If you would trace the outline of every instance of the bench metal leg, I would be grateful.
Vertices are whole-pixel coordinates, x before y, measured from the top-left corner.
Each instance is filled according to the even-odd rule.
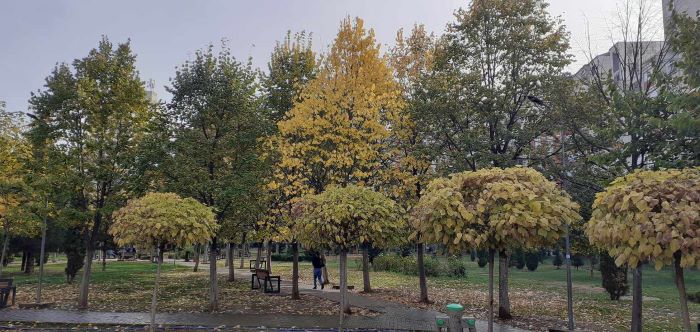
[[[251,289],[254,290],[259,289],[260,287],[260,282],[255,274],[252,274],[251,277]],[[257,288],[256,285],[256,280],[257,282]]]

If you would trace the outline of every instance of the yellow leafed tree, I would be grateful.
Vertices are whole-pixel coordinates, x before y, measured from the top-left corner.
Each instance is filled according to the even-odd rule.
[[[683,272],[684,268],[700,267],[700,168],[678,170],[638,171],[617,179],[603,192],[597,194],[594,202],[592,215],[585,232],[593,244],[608,251],[618,266],[627,265],[634,268],[646,261],[653,262],[658,271],[665,265],[674,265],[676,284],[679,292],[682,315],[685,329],[690,331],[690,321]]]
[[[380,184],[389,157],[387,146],[392,135],[392,121],[403,108],[401,89],[395,81],[387,59],[382,56],[372,29],[365,29],[363,20],[346,18],[342,22],[337,36],[329,52],[324,58],[316,77],[303,88],[299,100],[284,119],[278,123],[278,135],[271,144],[276,147],[278,160],[269,190],[281,190],[283,195],[292,203],[304,195],[321,193],[330,186],[345,186],[351,184],[363,186]],[[364,261],[365,289],[369,291],[368,264]]]
[[[21,235],[33,235],[37,230],[37,225],[27,218],[22,218],[20,208],[26,187],[22,181],[23,171],[22,159],[29,157],[28,145],[22,136],[21,121],[17,114],[7,113],[4,108],[4,103],[0,101],[0,224],[3,237],[2,250],[0,262],[4,262],[10,236]],[[2,274],[2,264],[0,264],[0,277]]]
[[[154,332],[158,288],[162,259],[162,250],[167,245],[182,246],[205,243],[214,237],[220,226],[215,219],[215,215],[212,209],[191,198],[182,198],[173,193],[150,193],[140,198],[131,200],[123,207],[113,213],[114,222],[109,229],[109,233],[113,236],[118,245],[136,244],[148,248],[155,248],[157,252],[157,268],[151,306],[151,321],[150,330]]]
[[[504,169],[494,168],[454,174],[449,178],[438,178],[431,182],[413,211],[413,216],[418,227],[415,232],[423,235],[425,241],[444,244],[449,250],[456,251],[477,247],[489,250],[489,332],[493,327],[493,264],[495,253],[517,248],[534,249],[555,243],[564,232],[567,224],[580,220],[579,207],[566,193],[534,169],[521,167],[513,167]]]
[[[301,102],[295,104],[288,116],[278,123],[279,134],[276,143],[280,156],[274,182],[283,186],[286,194],[293,197],[321,193],[330,185],[343,185],[352,184],[365,185],[376,181],[381,170],[383,146],[390,134],[389,118],[403,106],[400,89],[394,81],[386,60],[380,54],[380,48],[375,39],[373,30],[366,30],[361,19],[352,20],[348,18],[342,21],[340,29],[329,53],[325,57],[318,75],[302,91]]]

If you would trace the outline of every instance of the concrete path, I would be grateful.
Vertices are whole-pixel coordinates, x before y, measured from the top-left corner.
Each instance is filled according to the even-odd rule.
[[[200,313],[161,313],[156,316],[156,323],[166,325],[201,326],[217,327],[221,326],[258,329],[263,328],[306,328],[333,329],[339,327],[339,316],[284,315],[274,314],[267,315],[222,313],[218,314]],[[381,313],[373,317],[351,315],[345,318],[344,327],[354,329],[403,330],[424,331],[434,330],[434,319],[437,312],[414,308],[398,303],[385,301],[349,292],[349,301],[351,306],[364,308]],[[150,314],[137,312],[125,313],[54,310],[32,310],[6,309],[0,311],[0,322],[32,322],[78,324],[86,324],[145,325],[150,323]],[[323,298],[340,303],[340,294],[338,290],[313,290],[311,285],[299,284],[301,293]],[[494,330],[502,332],[519,332],[523,330],[496,324]],[[249,280],[250,271],[237,269],[235,277]],[[485,321],[477,321],[477,331],[485,331],[487,326]],[[291,292],[291,282],[283,281],[283,292],[287,293]],[[177,264],[192,266],[191,262],[182,261]],[[222,274],[228,273],[226,269],[217,269]]]

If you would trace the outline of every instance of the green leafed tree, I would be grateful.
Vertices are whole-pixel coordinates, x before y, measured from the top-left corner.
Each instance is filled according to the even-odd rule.
[[[492,167],[510,167],[522,162],[532,163],[549,156],[551,152],[538,149],[536,143],[539,138],[551,136],[556,127],[555,107],[542,108],[529,101],[532,96],[551,101],[562,71],[570,61],[568,35],[560,19],[548,15],[548,2],[541,0],[514,1],[510,0],[474,0],[467,8],[457,10],[447,32],[438,45],[432,72],[423,79],[420,99],[424,101],[423,111],[419,123],[430,128],[444,155],[438,168],[454,172]],[[499,256],[499,318],[510,318],[510,307],[508,293],[508,252]]]
[[[396,80],[401,90],[405,105],[402,112],[396,112],[393,121],[394,129],[387,145],[388,149],[385,165],[386,169],[382,177],[382,187],[387,194],[401,204],[408,212],[416,204],[428,181],[436,174],[431,166],[439,153],[434,141],[430,139],[431,127],[420,124],[417,120],[421,117],[422,103],[417,96],[421,87],[421,79],[431,70],[435,51],[436,38],[427,32],[423,25],[415,25],[408,36],[404,36],[403,30],[398,31],[396,37],[396,45],[390,49],[388,58]],[[416,241],[417,260],[420,290],[420,301],[425,303],[429,302],[424,261],[425,245],[418,234]]]
[[[133,166],[134,154],[139,143],[144,126],[149,117],[148,104],[143,84],[138,75],[135,64],[136,57],[132,52],[128,42],[114,45],[105,36],[86,57],[74,61],[72,68],[64,64],[59,65],[46,80],[45,89],[32,96],[30,106],[36,117],[31,124],[37,128],[44,125],[48,132],[43,133],[58,153],[52,156],[66,166],[61,176],[63,185],[60,213],[83,233],[85,244],[85,263],[78,302],[80,308],[87,308],[89,286],[96,243],[105,233],[113,211],[125,203],[129,180],[129,172]]]
[[[267,126],[261,109],[255,73],[249,64],[242,64],[232,57],[228,48],[224,45],[217,55],[212,46],[196,52],[194,60],[185,62],[177,71],[168,90],[173,96],[167,108],[173,130],[167,159],[163,161],[168,190],[185,197],[191,197],[213,209],[218,224],[222,226],[221,232],[232,235],[228,226],[234,226],[241,220],[257,220],[249,213],[258,213],[261,200],[261,175],[266,171],[259,155],[258,141]],[[210,311],[218,310],[218,290],[216,264],[210,265]],[[216,262],[217,252],[220,239],[215,235],[210,243],[210,262]]]
[[[268,64],[268,73],[263,76],[262,85],[265,96],[265,108],[269,115],[271,128],[270,137],[266,140],[264,157],[266,162],[272,166],[266,180],[267,184],[266,189],[267,213],[261,226],[269,230],[269,234],[276,240],[291,242],[293,261],[292,286],[292,298],[299,299],[299,245],[292,231],[294,227],[294,221],[289,218],[293,196],[283,190],[286,186],[284,177],[275,180],[271,178],[277,173],[277,164],[280,160],[280,155],[277,150],[277,123],[287,117],[296,103],[302,102],[302,91],[309,81],[314,79],[318,70],[318,58],[312,47],[311,35],[302,31],[293,35],[289,31],[283,41],[277,43],[270,57]],[[282,182],[281,187],[277,182]]]
[[[164,249],[166,245],[181,247],[198,243],[205,243],[214,237],[219,226],[216,222],[214,214],[210,208],[191,198],[183,199],[173,193],[150,193],[138,199],[131,200],[123,207],[113,213],[114,223],[109,227],[109,232],[119,246],[132,245],[137,245],[144,248],[152,248],[157,250],[157,268],[151,306],[151,331],[155,329],[155,316],[157,305],[157,294]]]

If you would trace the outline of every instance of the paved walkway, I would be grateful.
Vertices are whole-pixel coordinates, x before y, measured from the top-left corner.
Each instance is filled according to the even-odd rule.
[[[264,314],[240,314],[222,313],[218,314],[200,313],[161,313],[156,316],[157,323],[167,325],[204,326],[221,326],[247,328],[315,328],[328,329],[337,328],[339,324],[339,316],[319,316]],[[349,292],[349,301],[351,306],[360,307],[382,313],[373,317],[347,315],[343,327],[353,329],[412,330],[434,330],[434,319],[437,312],[414,308],[398,303],[385,301]],[[84,324],[98,324],[145,325],[151,321],[148,313],[122,313],[56,310],[32,310],[6,309],[0,311],[0,321]],[[340,303],[340,293],[336,290],[313,290],[311,285],[300,284],[300,292]],[[504,332],[519,332],[523,330],[496,324],[494,330]],[[250,272],[236,269],[236,278],[249,278]],[[486,330],[486,321],[477,321],[477,330],[481,331]],[[283,291],[290,292],[291,282],[283,282]],[[227,273],[227,269],[218,269],[221,274]],[[179,262],[179,264],[191,266],[191,263]]]

